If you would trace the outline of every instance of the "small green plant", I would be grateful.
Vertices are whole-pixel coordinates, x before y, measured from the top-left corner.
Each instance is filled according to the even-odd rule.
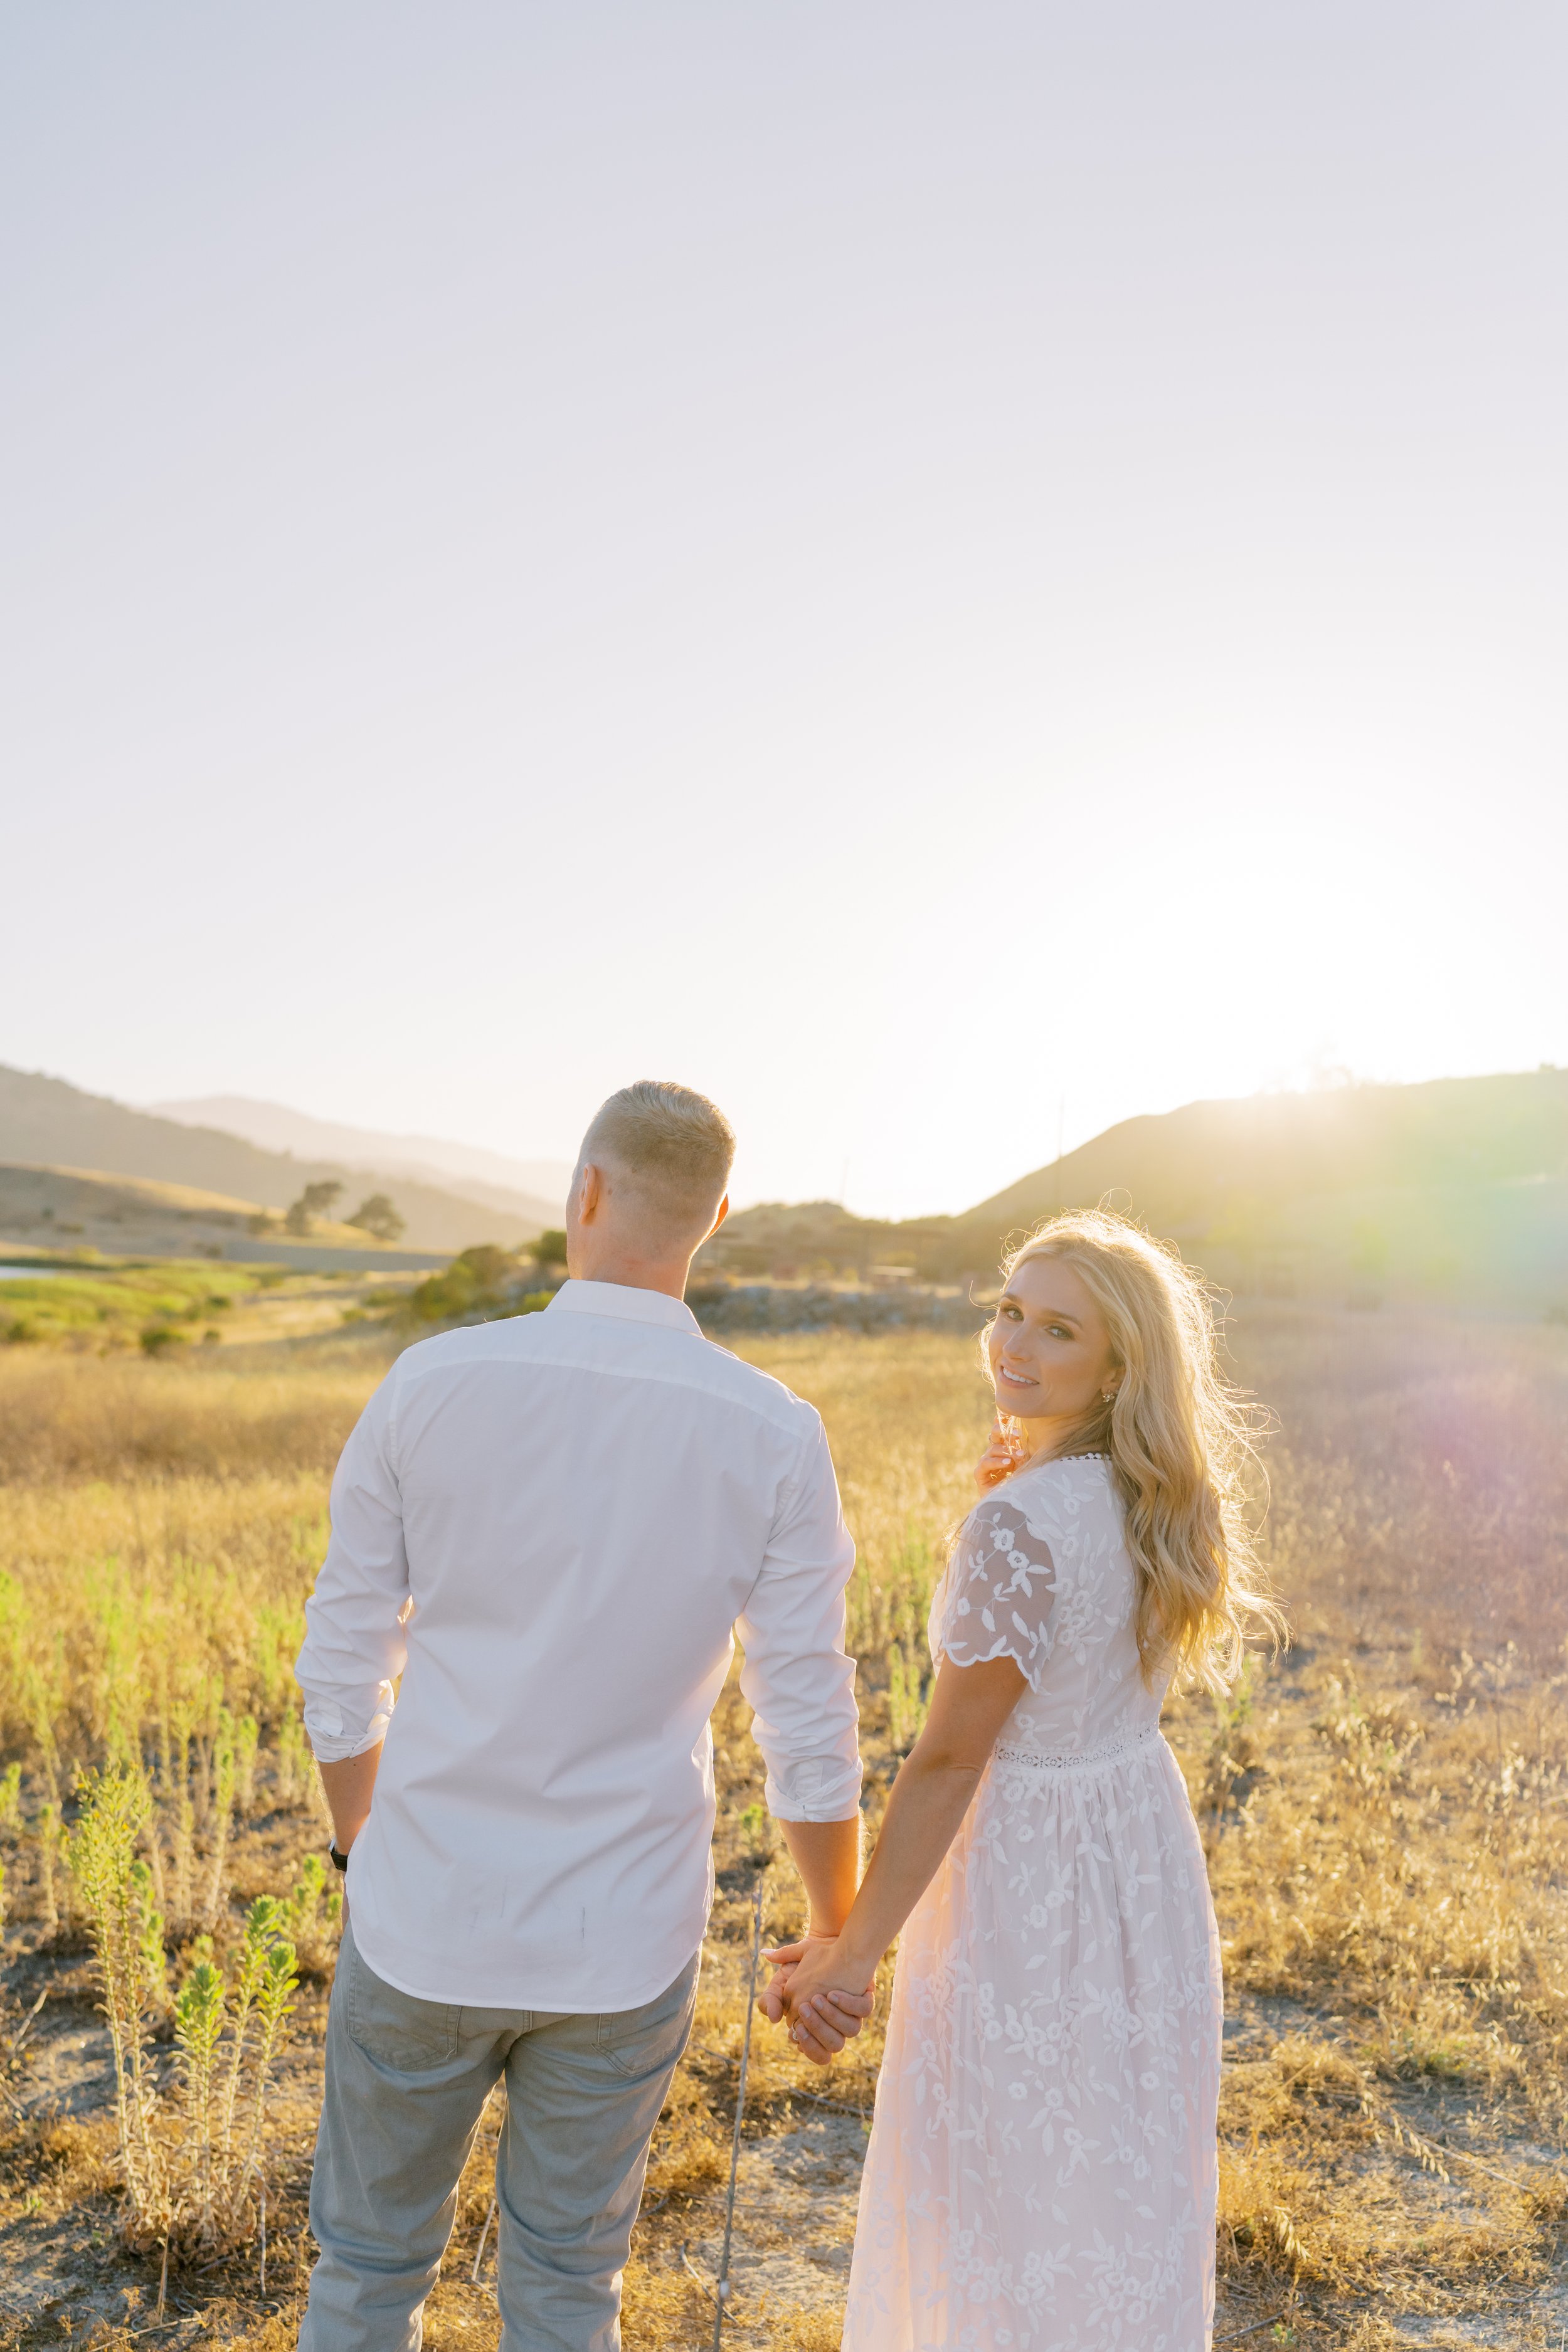
[[[216,1924],[224,1897],[228,1844],[232,1828],[236,1778],[236,1746],[233,1720],[227,1708],[221,1708],[212,1743],[207,1794],[210,1843],[198,1914],[204,1927],[210,1928]]]
[[[257,1608],[251,1647],[252,1670],[259,1687],[259,1706],[262,1719],[279,1721],[294,1712],[295,1689],[292,1663],[303,1642],[305,1628],[302,1606],[263,1602]]]
[[[119,2153],[126,2197],[125,2232],[133,2242],[152,2243],[167,2235],[171,2216],[166,2156],[152,2129],[157,2096],[149,2044],[153,1992],[145,1962],[155,1917],[150,1908],[150,1875],[137,1874],[135,1848],[152,1806],[145,1782],[123,1770],[84,1775],[79,1786],[81,1810],[69,1851],[73,1876],[87,1910],[114,2063]]]
[[[773,1824],[764,1806],[759,1801],[754,1801],[744,1809],[740,1816],[738,1824],[742,1838],[753,1861],[765,1862],[772,1858],[774,1849]]]
[[[58,1691],[35,1669],[28,1669],[24,1681],[25,1698],[47,1801],[58,1810],[61,1800],[61,1762],[53,1727],[58,1702]]]
[[[139,1335],[140,1346],[149,1356],[157,1356],[174,1347],[186,1344],[186,1335],[167,1323],[155,1323],[144,1326]]]
[[[336,1884],[329,1887],[327,1869],[320,1855],[311,1852],[303,1857],[293,1888],[279,1908],[283,1929],[307,1962],[318,1968],[322,1965],[342,1925],[342,1895]]]
[[[1237,1788],[1259,1763],[1259,1750],[1251,1727],[1256,1709],[1258,1684],[1258,1660],[1247,1655],[1231,1689],[1209,1695],[1214,1727],[1201,1788],[1195,1794],[1205,1853],[1211,1855]]]
[[[117,2141],[125,2193],[121,2234],[132,2245],[223,2248],[247,2237],[260,2179],[267,2095],[279,2041],[298,1980],[293,1945],[285,1933],[285,1907],[270,1897],[258,1898],[249,1909],[231,1986],[214,1958],[211,1936],[197,1937],[174,2009],[179,2096],[164,2109],[150,2041],[153,2022],[169,2003],[163,1920],[154,1906],[153,1873],[135,1850],[149,1823],[153,1795],[143,1776],[121,1767],[80,1778],[80,1812],[70,1847],[71,1870],[88,1915],[115,2071]]]
[[[280,2031],[290,2011],[297,1980],[294,1948],[284,1933],[284,1907],[272,1897],[259,1897],[250,1907],[232,1987],[205,1948],[195,1957],[175,2003],[174,2032],[181,2062],[181,2112],[184,2201],[179,2218],[201,2246],[229,2244],[247,2234],[248,2208],[260,2173],[266,2096]]]
[[[259,1727],[254,1716],[247,1714],[240,1717],[234,1733],[234,1801],[236,1809],[240,1814],[247,1814],[253,1807],[255,1792],[255,1769],[259,1739]]]
[[[310,1760],[300,1717],[290,1707],[284,1715],[280,1723],[277,1748],[276,1794],[279,1804],[293,1805],[308,1791]]]
[[[64,1838],[59,1806],[48,1801],[39,1811],[36,1832],[39,1853],[39,1917],[46,1935],[50,1937],[59,1930],[69,1912],[68,1879],[60,1867],[64,1855]]]
[[[21,1827],[21,1787],[22,1767],[19,1761],[12,1761],[0,1779],[0,1834],[15,1837],[19,1834]]]

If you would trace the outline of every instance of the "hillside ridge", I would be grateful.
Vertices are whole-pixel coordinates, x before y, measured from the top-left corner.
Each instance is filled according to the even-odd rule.
[[[1568,1071],[1548,1066],[1533,1072],[1200,1102],[1121,1122],[960,1214],[889,1222],[857,1218],[839,1203],[761,1204],[732,1215],[700,1262],[733,1276],[878,1274],[949,1282],[990,1278],[1003,1246],[1054,1211],[1112,1203],[1176,1246],[1223,1288],[1280,1297],[1317,1297],[1372,1306],[1387,1298],[1533,1315],[1568,1308]]]
[[[153,1115],[184,1126],[213,1129],[238,1137],[262,1150],[327,1161],[388,1178],[411,1179],[511,1213],[548,1213],[548,1222],[556,1222],[573,1173],[570,1163],[543,1159],[524,1162],[488,1150],[427,1135],[390,1133],[321,1118],[270,1101],[240,1095],[160,1101],[143,1107]]]
[[[0,1161],[73,1169],[178,1184],[278,1210],[286,1209],[308,1182],[338,1181],[344,1188],[343,1211],[376,1189],[390,1194],[407,1225],[404,1240],[410,1249],[450,1253],[487,1241],[515,1248],[556,1222],[557,1213],[542,1202],[510,1211],[397,1174],[272,1152],[219,1129],[189,1127],[88,1092],[60,1078],[0,1065]]]

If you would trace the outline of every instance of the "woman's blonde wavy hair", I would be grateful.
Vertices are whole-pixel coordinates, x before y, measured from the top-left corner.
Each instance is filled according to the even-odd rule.
[[[1125,1507],[1126,1541],[1140,1580],[1135,1632],[1146,1682],[1163,1669],[1217,1691],[1236,1680],[1248,1635],[1261,1633],[1278,1645],[1283,1622],[1259,1563],[1254,1532],[1267,1492],[1255,1445],[1262,1416],[1228,1384],[1220,1370],[1213,1299],[1202,1278],[1176,1255],[1121,1215],[1103,1209],[1059,1213],[1047,1220],[1004,1258],[1005,1276],[1029,1259],[1049,1255],[1070,1266],[1091,1294],[1104,1319],[1121,1379],[1110,1404],[1099,1404],[1069,1441],[1071,1450],[1107,1450]]]

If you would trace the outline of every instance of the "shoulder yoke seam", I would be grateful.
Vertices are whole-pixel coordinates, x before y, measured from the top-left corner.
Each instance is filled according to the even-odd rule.
[[[582,1371],[595,1377],[647,1381],[653,1385],[678,1388],[689,1393],[712,1396],[722,1402],[731,1402],[760,1419],[772,1422],[776,1416],[745,1396],[731,1396],[721,1388],[689,1379],[610,1365],[585,1364],[568,1358],[537,1355],[524,1359],[504,1360],[458,1357],[458,1362],[501,1362],[506,1369],[548,1368]],[[820,1421],[816,1409],[764,1373],[757,1377],[770,1382],[798,1413]],[[717,1350],[733,1363],[744,1362],[726,1350]],[[404,1377],[415,1379],[430,1376],[417,1370]],[[787,1415],[776,1415],[779,1426],[787,1426]],[[439,1367],[431,1365],[428,1374],[433,1374]],[[407,1350],[399,1364],[407,1363]]]

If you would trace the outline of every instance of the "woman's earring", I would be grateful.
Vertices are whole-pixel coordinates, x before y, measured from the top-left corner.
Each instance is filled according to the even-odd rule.
[[[1108,1404],[1113,1404],[1116,1391],[1101,1391],[1102,1402]]]

